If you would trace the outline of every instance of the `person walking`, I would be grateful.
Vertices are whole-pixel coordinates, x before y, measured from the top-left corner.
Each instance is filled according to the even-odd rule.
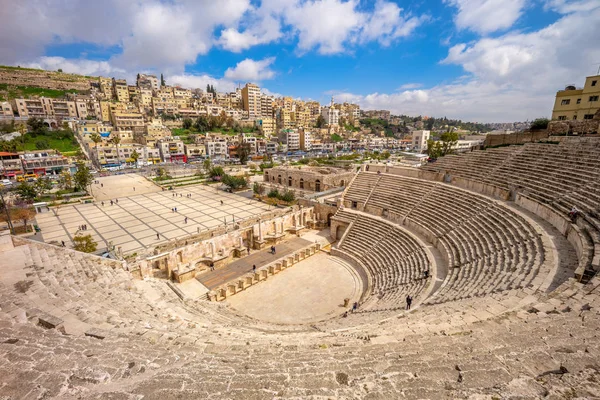
[[[115,200],[116,204],[118,204],[118,199]]]
[[[186,225],[188,222],[188,217],[185,217],[184,222]]]
[[[114,202],[113,201],[112,199],[110,202],[111,206],[112,206]]]
[[[248,247],[247,250],[247,254],[250,255],[251,251],[250,247]]]
[[[104,202],[102,200],[101,205],[104,206]]]
[[[357,311],[358,307],[358,302],[354,302],[352,307],[352,311],[353,313]]]
[[[252,273],[256,273],[256,265],[253,265],[252,271],[254,272]]]
[[[62,247],[65,247],[65,241],[63,241],[65,240],[61,241]]]
[[[156,233],[157,240],[159,240],[160,239],[159,234],[160,233]]]
[[[412,302],[412,297],[409,295],[407,295],[406,300],[406,310],[410,310]]]

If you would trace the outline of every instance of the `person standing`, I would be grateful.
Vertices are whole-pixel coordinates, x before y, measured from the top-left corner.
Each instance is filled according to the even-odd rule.
[[[160,233],[156,233],[157,240],[159,240],[160,239],[159,234]]]
[[[254,272],[252,273],[256,273],[256,265],[253,265],[252,271]]]
[[[410,310],[412,302],[412,297],[409,295],[407,295],[406,300],[406,310]]]

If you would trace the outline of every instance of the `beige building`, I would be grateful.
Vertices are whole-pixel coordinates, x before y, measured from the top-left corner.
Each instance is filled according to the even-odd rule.
[[[136,132],[145,130],[144,118],[142,114],[138,113],[127,112],[121,111],[112,112],[112,117],[111,117],[113,126],[118,130],[128,130]]]
[[[584,87],[579,89],[574,86],[568,86],[563,90],[557,92],[552,115],[552,120],[578,120],[593,119],[594,114],[600,109],[600,75],[587,77]]]
[[[115,98],[120,102],[129,102],[130,98],[128,86],[126,80],[122,79],[114,79],[113,77],[113,84],[114,98]]]
[[[322,167],[276,167],[264,170],[264,181],[273,184],[310,191],[319,192],[324,191],[338,187],[342,187],[348,184],[354,176],[354,172],[338,168]]]
[[[113,86],[113,81],[111,78],[103,77],[99,77],[99,84],[103,99],[108,100],[112,99],[114,95]]]
[[[5,118],[14,116],[12,107],[10,103],[9,102],[3,101],[4,102],[0,102],[0,116]]]
[[[242,90],[242,100],[243,108],[248,114],[248,118],[253,120],[257,117],[261,117],[261,97],[260,88],[256,85],[248,82]]]
[[[13,99],[13,107],[17,112],[20,117],[27,118],[31,117],[64,119],[69,117],[76,118],[77,116],[77,109],[74,101],[63,100],[41,97],[42,98],[24,99]]]
[[[275,134],[276,130],[276,123],[275,119],[271,118],[261,118],[256,120],[255,121],[255,125],[262,133],[265,137],[269,138]]]

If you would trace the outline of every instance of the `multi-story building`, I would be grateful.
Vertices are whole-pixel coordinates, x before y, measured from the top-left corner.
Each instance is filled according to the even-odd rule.
[[[10,103],[6,101],[2,101],[1,103],[0,101],[0,117],[3,118],[11,118],[14,116],[13,111],[13,109]]]
[[[304,151],[311,151],[312,149],[312,144],[313,140],[312,136],[310,132],[306,130],[301,130],[300,133],[300,149]]]
[[[286,145],[288,151],[295,151],[300,150],[300,134],[297,130],[289,129],[284,129],[278,134],[279,142],[282,144]]]
[[[571,85],[567,86],[564,90],[558,91],[556,95],[552,116],[552,120],[576,120],[593,119],[594,114],[600,109],[600,75],[586,77],[584,88],[577,88]]]
[[[321,113],[324,119],[326,124],[330,126],[335,126],[339,125],[339,110],[333,107],[334,106],[329,106],[327,107],[323,107]]]
[[[43,118],[47,117],[52,118],[63,119],[71,117],[73,118],[77,117],[77,109],[74,101],[63,100],[41,97],[42,98],[22,99],[13,99],[13,105],[19,116],[25,118],[36,117]]]
[[[138,74],[137,81],[136,79],[136,84],[138,88],[152,91],[153,90],[159,90],[159,82],[158,78],[154,75],[142,74]]]
[[[22,161],[18,153],[0,152],[0,173],[3,179],[15,179],[19,175],[24,174]]]
[[[276,128],[276,123],[275,119],[271,118],[263,118],[265,117],[255,120],[255,125],[259,130],[265,137],[269,138],[275,134]]]
[[[89,117],[99,119],[102,113],[101,111],[100,102],[93,97],[77,95],[72,97],[75,104],[77,114],[80,119],[85,119]]]
[[[256,85],[248,82],[242,90],[242,100],[243,108],[248,114],[248,118],[253,120],[256,118],[261,116],[261,95],[260,88]]]
[[[125,103],[130,101],[128,85],[125,79],[117,79],[113,78],[113,97],[119,101]]]
[[[201,144],[185,144],[184,147],[185,154],[188,162],[200,160],[204,158],[206,154],[206,146]]]
[[[296,128],[295,113],[283,107],[276,109],[276,126],[278,130],[286,129],[292,129]]]
[[[274,109],[273,108],[273,100],[274,100],[272,96],[264,95],[264,94],[260,96],[261,110],[261,116],[264,118],[272,118]]]
[[[113,85],[113,81],[111,78],[103,77],[99,77],[99,84],[101,93],[104,100],[109,100],[113,98],[114,94]]]
[[[152,107],[154,115],[165,114],[176,114],[178,111],[178,105],[173,97],[152,97]]]
[[[426,150],[427,148],[427,140],[429,140],[430,136],[430,131],[428,130],[421,130],[417,131],[413,131],[412,134],[412,149],[422,152]]]
[[[111,124],[95,121],[81,121],[77,126],[77,130],[79,134],[83,137],[97,133],[104,137],[108,137],[110,133],[114,128]]]
[[[146,89],[142,88],[139,92],[139,96],[137,100],[138,107],[144,111],[146,111],[152,108],[152,105],[153,93],[151,89]]]
[[[157,146],[160,152],[161,157],[164,162],[186,162],[187,160],[185,153],[184,143],[179,138],[171,137],[166,137],[161,139],[157,141]]]
[[[51,114],[49,115],[61,120],[68,118],[77,118],[77,112],[76,105],[74,101],[61,100],[55,99],[50,99]]]
[[[206,153],[210,158],[215,159],[222,159],[228,157],[228,143],[226,139],[214,139],[212,140],[207,140],[205,143],[206,149]]]
[[[384,120],[389,121],[391,117],[391,115],[390,111],[386,110],[369,110],[367,111],[362,111],[362,116],[366,118],[380,119]]]
[[[116,130],[127,130],[135,132],[140,131],[144,131],[145,127],[144,118],[142,114],[133,112],[119,111],[115,111],[111,113],[111,117],[112,123]]]
[[[60,153],[54,150],[36,150],[35,152],[22,154],[23,169],[25,173],[34,173],[38,175],[56,175],[66,169],[68,170],[70,165],[68,158],[64,156]]]

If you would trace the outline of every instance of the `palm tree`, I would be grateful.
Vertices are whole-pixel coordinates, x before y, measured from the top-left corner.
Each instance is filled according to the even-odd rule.
[[[103,140],[102,139],[101,135],[96,132],[95,132],[91,134],[90,138],[95,145],[96,155],[96,162],[98,165],[99,167],[99,162],[98,143],[99,143]]]
[[[133,159],[135,163],[136,168],[138,168],[138,160],[140,156],[135,149],[131,155],[131,159]]]
[[[119,166],[121,165],[120,158],[118,150],[119,150],[119,146],[118,146],[121,140],[120,136],[118,132],[116,132],[116,133],[110,140],[111,143],[115,145],[116,151],[117,159]]]

